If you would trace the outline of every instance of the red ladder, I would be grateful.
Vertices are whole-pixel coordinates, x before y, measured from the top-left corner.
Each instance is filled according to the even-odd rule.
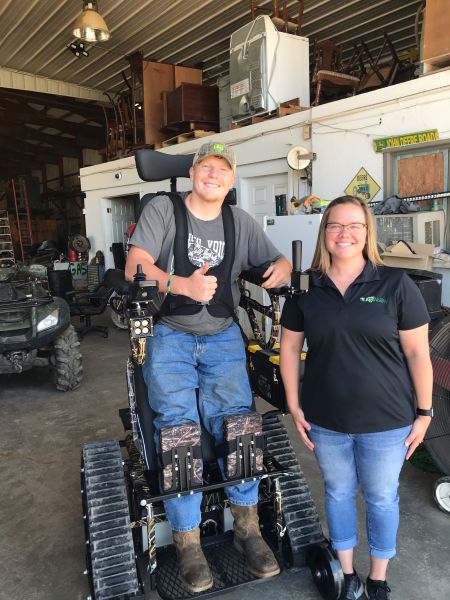
[[[17,180],[12,179],[10,183],[14,202],[21,255],[22,262],[26,259],[29,251],[33,244],[33,238],[31,216],[30,212],[28,195],[26,183],[22,177]]]
[[[0,210],[0,267],[8,267],[15,264],[14,250],[11,236],[11,232],[8,213],[6,210]]]

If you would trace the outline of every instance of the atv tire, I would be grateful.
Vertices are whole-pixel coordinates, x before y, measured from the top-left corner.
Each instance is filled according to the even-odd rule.
[[[71,324],[54,342],[53,345],[54,350],[52,364],[53,362],[53,379],[57,390],[62,391],[68,391],[76,389],[81,383],[83,372],[80,349],[79,351],[80,344],[77,333]]]

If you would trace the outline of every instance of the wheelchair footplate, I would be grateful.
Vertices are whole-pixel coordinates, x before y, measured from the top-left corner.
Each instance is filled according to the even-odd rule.
[[[187,598],[200,596],[206,598],[229,591],[245,584],[267,581],[267,579],[258,579],[248,571],[243,557],[233,545],[233,532],[229,531],[225,533],[202,538],[202,547],[212,573],[214,582],[213,587],[202,593],[191,593],[186,590],[179,576],[175,549],[172,545],[157,549],[158,567],[155,576],[157,593],[165,600],[179,600]]]

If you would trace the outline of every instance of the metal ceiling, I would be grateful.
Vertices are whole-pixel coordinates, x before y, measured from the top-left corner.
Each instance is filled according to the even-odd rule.
[[[214,84],[219,76],[227,75],[230,34],[250,21],[250,1],[244,0],[98,0],[99,10],[112,33],[110,41],[89,46],[89,57],[76,58],[68,49],[69,43],[73,41],[72,24],[82,8],[82,0],[3,0],[0,4],[0,67],[25,72],[105,91],[116,92],[125,85],[120,72],[128,67],[125,57],[137,51],[142,52],[144,59],[203,68],[205,84]],[[415,22],[422,0],[305,0],[301,33],[312,40],[332,39],[350,53],[353,43],[363,39],[375,54],[382,44],[384,31],[388,32],[398,52],[416,46]],[[287,0],[288,16],[297,16],[298,0]],[[259,0],[258,5],[268,8],[272,6],[272,0]]]
[[[215,84],[219,78],[228,74],[230,35],[251,21],[250,0],[98,0],[98,8],[112,33],[110,41],[87,46],[89,57],[76,58],[67,46],[73,41],[72,26],[82,7],[82,0],[0,0],[0,178],[41,168],[46,164],[60,164],[63,157],[81,158],[83,148],[104,148],[106,143],[103,99],[107,102],[105,92],[115,93],[125,88],[123,73],[128,71],[129,63],[126,58],[136,52],[142,53],[144,59],[201,68],[205,84]],[[397,52],[417,47],[416,36],[421,20],[422,0],[304,0],[302,34],[310,39],[311,48],[314,40],[330,39],[343,46],[343,58],[351,56],[354,44],[364,40],[374,56],[382,45],[384,32],[388,32]],[[288,18],[297,17],[299,4],[298,0],[287,0]],[[273,0],[256,0],[260,7],[272,9]],[[279,0],[280,10],[284,1]]]

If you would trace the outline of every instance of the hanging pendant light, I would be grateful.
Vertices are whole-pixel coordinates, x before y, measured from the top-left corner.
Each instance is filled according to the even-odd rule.
[[[97,11],[97,1],[95,0],[90,1],[86,0],[83,0],[83,11],[76,19],[73,30],[73,34],[75,37],[87,42],[106,41],[110,39],[111,35],[107,26],[104,20]]]

